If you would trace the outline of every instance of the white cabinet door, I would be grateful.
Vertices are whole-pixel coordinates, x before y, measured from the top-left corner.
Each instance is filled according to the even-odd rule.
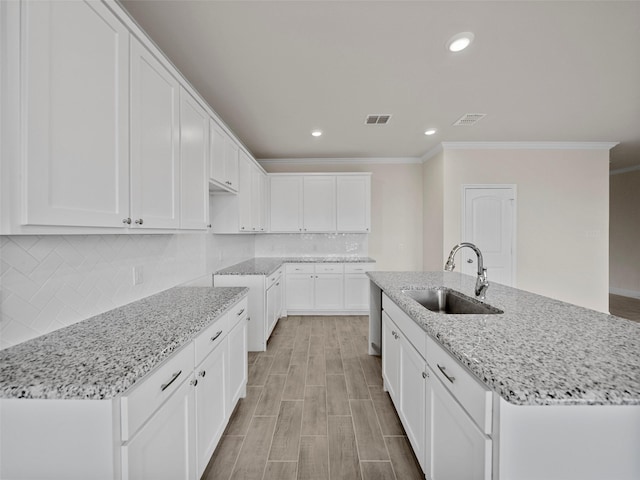
[[[315,300],[314,305],[316,310],[341,310],[344,308],[343,293],[343,283],[344,277],[342,273],[338,274],[321,274],[315,275]]]
[[[208,147],[209,117],[205,109],[189,94],[181,88],[180,103],[180,122],[181,138],[180,145],[181,157],[180,161],[181,167],[180,181],[181,180],[180,223],[181,229],[206,229],[209,222],[208,213],[209,200],[208,179]]]
[[[225,182],[227,182],[230,189],[234,191],[238,191],[239,161],[239,148],[235,141],[227,134],[225,134],[225,147],[224,162]]]
[[[194,377],[192,373],[188,378],[162,406],[156,413],[141,429],[132,440],[122,447],[123,475],[123,480],[147,479],[186,480],[192,480],[196,477],[195,466],[196,453],[195,438],[195,395],[193,383]]]
[[[400,333],[397,327],[390,318],[387,313],[383,311],[382,314],[382,372],[385,386],[396,406],[398,405],[400,392],[400,354],[401,350]]]
[[[252,232],[255,227],[252,227],[252,209],[253,167],[250,158],[241,150],[239,157],[239,194],[238,202],[239,230],[242,232]]]
[[[314,307],[314,287],[315,283],[313,274],[302,273],[300,274],[287,274],[286,279],[286,300],[287,310],[312,310]]]
[[[304,181],[303,217],[304,221],[303,228],[303,232],[332,232],[336,230],[336,177],[333,175],[325,176],[305,176]]]
[[[266,224],[264,205],[264,188],[263,177],[266,175],[256,166],[252,164],[252,185],[251,208],[252,230],[258,232],[264,232]]]
[[[232,329],[228,336],[229,366],[229,374],[227,378],[228,384],[227,390],[226,415],[230,416],[238,400],[246,395],[246,385],[248,378],[248,349],[247,324],[248,318],[246,312]]]
[[[225,164],[225,160],[226,139],[227,135],[219,125],[210,117],[209,124],[209,168],[210,180],[222,184],[225,188],[229,188],[228,180],[226,176]]]
[[[303,180],[303,176],[274,176],[270,178],[270,199],[269,203],[270,215],[270,231],[275,232],[298,232],[302,231],[302,210]]]
[[[425,381],[427,373],[426,362],[409,342],[403,334],[400,334],[400,399],[398,412],[415,454],[424,472],[425,469],[425,450],[426,404]]]
[[[365,274],[345,274],[344,279],[344,306],[345,310],[369,310],[369,296],[370,280]]]
[[[23,2],[21,16],[23,36],[23,66],[22,87],[24,112],[23,167],[24,206],[22,223],[33,225],[54,225],[122,227],[129,210],[129,32],[104,4],[97,2],[52,2]]]
[[[452,479],[485,480],[491,480],[491,440],[483,434],[472,420],[437,378],[431,369],[428,369],[429,377],[426,383],[426,403],[427,407],[425,460],[428,470],[427,477],[431,480],[448,480]]]
[[[268,338],[275,325],[277,318],[276,316],[277,314],[276,310],[277,306],[277,297],[280,293],[275,284],[266,290],[266,312],[267,338]]]
[[[180,192],[180,131],[179,106],[180,88],[178,82],[168,71],[139,41],[132,37],[131,42],[131,210],[132,226],[139,226],[143,228],[178,228],[180,224],[179,210]]]
[[[276,293],[274,298],[275,300],[275,308],[274,306],[275,314],[275,323],[282,315],[284,304],[284,277],[280,277],[276,282],[276,284],[272,287],[276,289]]]
[[[336,186],[337,194],[337,230],[341,232],[370,232],[370,204],[371,198],[370,189],[371,177],[368,175],[346,175],[344,176],[337,176],[337,182]]]
[[[205,469],[226,426],[227,396],[226,392],[228,369],[228,353],[227,342],[223,341],[208,355],[196,369],[196,416],[197,422],[196,426],[197,434],[197,479],[201,476]]]

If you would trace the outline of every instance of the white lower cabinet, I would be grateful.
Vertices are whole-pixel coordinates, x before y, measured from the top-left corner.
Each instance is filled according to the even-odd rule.
[[[426,446],[426,459],[427,469],[423,466],[429,480],[488,480],[492,478],[491,467],[492,443],[491,439],[482,433],[478,427],[436,376],[434,372],[430,370],[426,390],[426,409],[428,416],[425,424],[427,433]]]
[[[398,412],[405,429],[407,435],[422,469],[426,471],[425,454],[426,404],[425,380],[426,376],[426,361],[410,343],[404,335],[400,334],[400,382],[399,407]]]
[[[314,276],[314,308],[317,310],[339,310],[343,309],[343,273],[322,273]]]
[[[246,386],[248,378],[248,360],[247,324],[248,320],[247,311],[241,313],[239,311],[234,314],[242,318],[231,330],[228,336],[229,358],[229,374],[227,378],[228,385],[227,390],[227,398],[225,406],[226,418],[230,416],[238,400],[246,396]]]
[[[388,314],[382,311],[382,347],[383,351],[382,360],[382,372],[385,390],[388,392],[395,404],[399,404],[400,380],[400,355],[401,343],[397,327],[390,318]]]
[[[280,316],[282,311],[283,295],[283,291],[284,289],[282,276],[280,275],[273,284],[268,286],[266,294],[267,328],[268,335],[270,335],[275,327],[276,323]]]
[[[224,430],[228,411],[227,402],[227,391],[229,371],[229,349],[225,341],[214,349],[196,369],[195,388],[196,393],[197,443],[197,475],[200,476],[206,467]]]
[[[385,295],[383,295],[382,328],[382,367],[384,386],[390,394],[415,455],[428,480],[488,480],[492,479],[491,393],[476,380],[456,361],[422,331],[415,331],[417,324]],[[450,383],[445,388],[444,382]]]
[[[123,480],[149,479],[188,480],[195,478],[196,430],[194,377],[193,373],[184,379],[182,384],[153,416],[122,449],[123,470],[122,475]]]

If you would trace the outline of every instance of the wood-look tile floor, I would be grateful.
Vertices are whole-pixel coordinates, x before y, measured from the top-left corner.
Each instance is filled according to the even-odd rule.
[[[640,299],[610,294],[609,297],[609,306],[611,314],[624,318],[640,322]]]
[[[287,480],[291,479],[400,480],[425,479],[388,395],[382,388],[380,357],[367,355],[368,316],[293,316],[280,319],[265,352],[249,353],[249,378],[246,398],[240,401],[218,446],[203,476],[205,480]]]

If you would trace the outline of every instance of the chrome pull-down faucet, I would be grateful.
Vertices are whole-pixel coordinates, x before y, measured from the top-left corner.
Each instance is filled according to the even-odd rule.
[[[469,247],[475,252],[478,258],[478,269],[477,273],[478,275],[475,287],[475,295],[481,299],[485,299],[486,292],[489,286],[486,272],[486,268],[483,267],[483,257],[479,248],[473,244],[468,242],[463,242],[454,246],[444,267],[444,271],[453,271],[455,267],[454,258],[455,254],[463,247]]]

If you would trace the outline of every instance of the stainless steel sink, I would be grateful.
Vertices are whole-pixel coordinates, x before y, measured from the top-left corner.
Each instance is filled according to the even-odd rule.
[[[450,314],[501,314],[505,312],[487,304],[479,301],[454,290],[444,287],[437,288],[416,290],[403,290],[403,293],[407,295],[429,310],[437,313]]]

